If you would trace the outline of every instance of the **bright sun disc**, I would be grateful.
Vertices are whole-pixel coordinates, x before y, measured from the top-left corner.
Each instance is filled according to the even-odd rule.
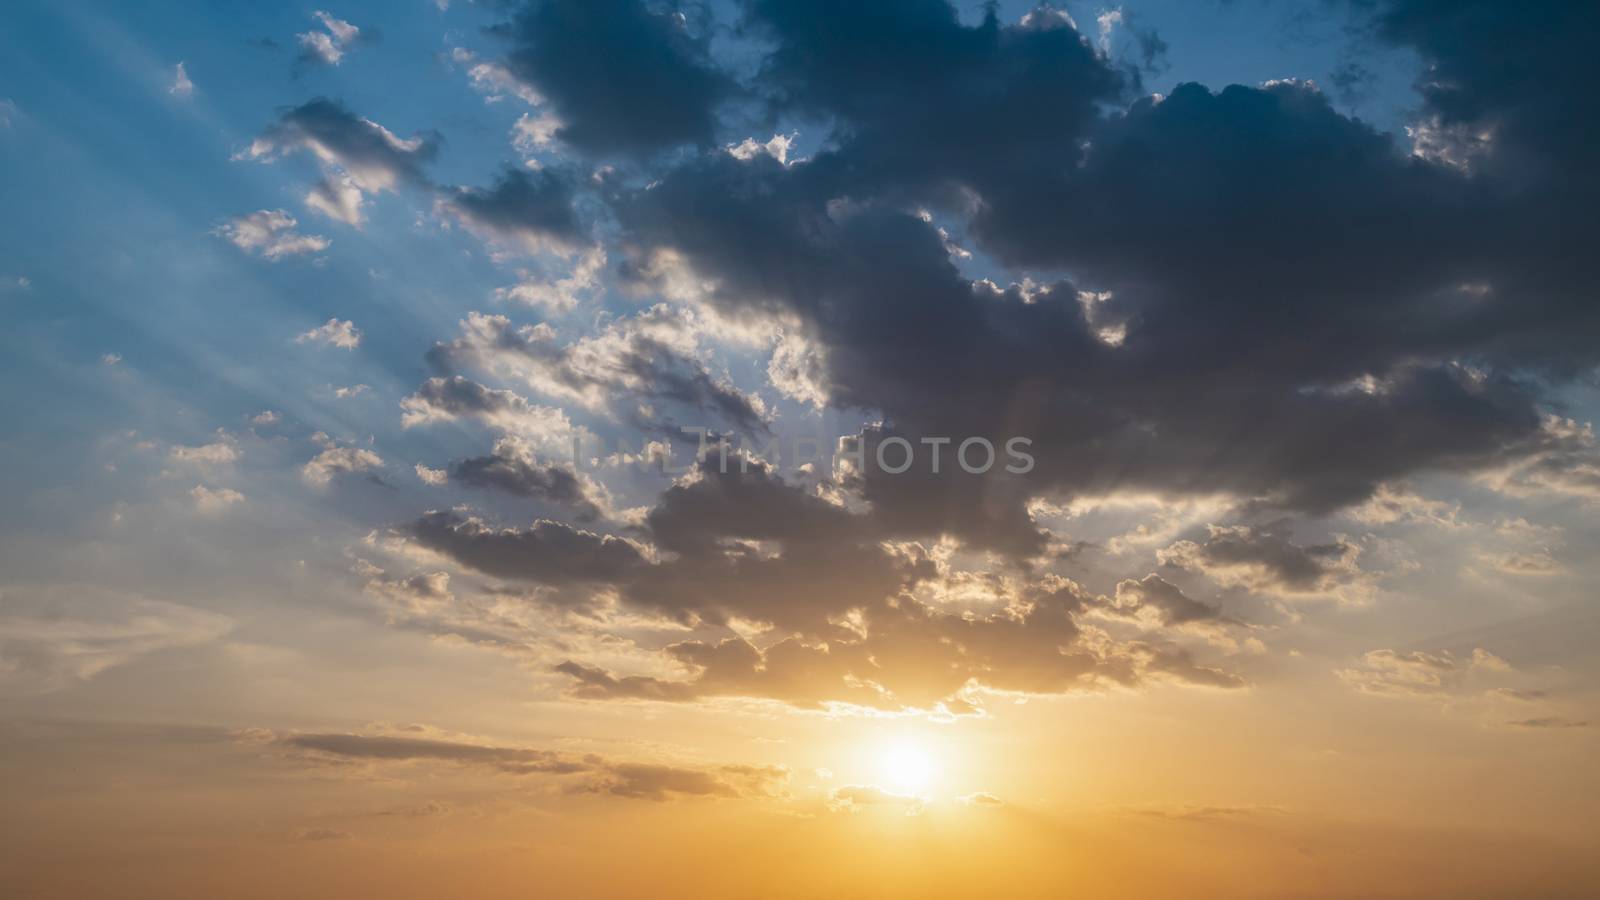
[[[881,752],[879,763],[881,777],[886,788],[904,793],[917,793],[927,788],[932,780],[936,767],[932,755],[923,747],[913,742],[901,740],[888,743]]]

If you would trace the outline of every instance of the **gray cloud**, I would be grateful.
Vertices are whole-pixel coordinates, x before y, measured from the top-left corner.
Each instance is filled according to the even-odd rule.
[[[591,521],[601,516],[601,508],[592,495],[596,488],[577,474],[567,465],[539,462],[525,444],[513,438],[505,438],[496,443],[493,454],[461,460],[451,464],[449,475],[463,485],[500,491],[513,496],[550,502],[570,509],[579,521]]]
[[[622,538],[585,531],[556,521],[540,520],[525,529],[495,528],[478,519],[452,512],[431,511],[400,530],[423,546],[451,557],[467,566],[497,577],[525,579],[556,586],[579,584],[613,584],[627,577],[646,562],[637,548]]]
[[[574,693],[585,698],[683,701],[716,696],[762,696],[808,707],[837,702],[878,709],[972,710],[964,694],[972,685],[1007,691],[1051,693],[1168,681],[1216,687],[1240,686],[1240,676],[1196,661],[1185,648],[1163,639],[1119,641],[1077,620],[1089,611],[1129,610],[1130,588],[1116,600],[1094,596],[1058,575],[1039,580],[1013,601],[978,612],[940,611],[913,598],[911,589],[944,576],[919,546],[889,543],[872,514],[851,512],[785,481],[756,461],[724,471],[711,459],[667,491],[645,517],[642,533],[660,556],[649,562],[624,542],[540,521],[531,529],[496,529],[453,513],[432,513],[402,530],[420,543],[486,573],[558,586],[579,581],[614,588],[627,605],[693,623],[722,626],[735,619],[773,624],[778,631],[760,645],[741,638],[681,641],[661,649],[662,656],[691,674],[683,679],[617,674],[575,659],[556,668],[573,679]],[[1189,622],[1216,611],[1192,601],[1182,606],[1147,578],[1148,602],[1162,613],[1152,627]],[[585,561],[581,578],[551,557],[552,535],[581,546],[563,559]]]
[[[293,733],[267,736],[273,746],[290,757],[310,764],[337,765],[414,763],[423,762],[473,767],[512,776],[544,775],[565,779],[569,790],[656,801],[693,797],[773,799],[785,796],[789,770],[776,766],[726,765],[700,768],[652,762],[609,759],[598,755],[474,743],[462,740],[390,734]]]
[[[1152,611],[1161,625],[1169,625],[1218,620],[1221,614],[1217,607],[1190,598],[1174,585],[1154,574],[1138,580],[1129,579],[1119,582],[1115,587],[1114,607],[1115,611],[1137,617],[1146,610]]]
[[[253,142],[246,155],[251,158],[265,161],[295,152],[308,152],[324,165],[349,178],[357,188],[368,193],[394,190],[401,184],[426,186],[429,182],[422,168],[437,155],[440,138],[429,132],[404,140],[377,123],[357,115],[336,100],[319,97],[287,110]]]
[[[1205,539],[1179,541],[1157,553],[1160,563],[1203,573],[1222,584],[1277,594],[1306,594],[1325,593],[1356,579],[1361,573],[1357,564],[1360,548],[1344,539],[1329,543],[1304,546],[1295,543],[1277,530],[1241,525],[1230,526],[1208,525]]]

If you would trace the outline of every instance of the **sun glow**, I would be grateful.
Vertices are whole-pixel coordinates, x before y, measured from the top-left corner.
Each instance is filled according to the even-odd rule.
[[[925,745],[912,740],[902,738],[889,741],[883,745],[878,754],[878,774],[883,787],[900,793],[921,794],[929,788],[937,773],[937,764],[934,756]]]

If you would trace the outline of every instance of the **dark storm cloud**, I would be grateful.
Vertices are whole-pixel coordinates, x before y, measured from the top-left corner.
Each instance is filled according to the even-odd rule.
[[[1569,461],[1593,459],[1593,435],[1549,414],[1556,392],[1600,361],[1600,272],[1591,251],[1596,180],[1585,161],[1594,126],[1594,15],[1471,4],[1361,3],[1381,37],[1415,48],[1430,68],[1416,133],[1405,140],[1338,112],[1309,82],[1220,88],[1183,83],[1152,97],[1054,10],[1003,26],[992,12],[968,26],[941,0],[796,3],[749,0],[740,23],[764,54],[745,95],[766,100],[775,117],[822,133],[809,159],[784,162],[765,154],[688,153],[600,188],[626,269],[647,282],[660,259],[681,261],[701,303],[736,325],[780,330],[807,349],[808,382],[826,386],[829,404],[882,420],[860,434],[870,455],[889,438],[1028,439],[1036,466],[1024,476],[972,475],[924,456],[900,476],[873,466],[824,474],[820,493],[766,471],[700,472],[668,489],[633,536],[653,549],[569,529],[569,542],[627,548],[583,571],[629,605],[703,626],[755,621],[777,626],[763,641],[698,637],[664,649],[685,677],[619,674],[576,660],[562,666],[580,696],[668,700],[731,696],[957,711],[969,686],[1040,693],[1167,680],[1227,687],[1240,677],[1201,663],[1163,634],[1236,625],[1158,576],[1123,581],[1110,599],[1037,574],[1055,540],[1028,515],[1030,500],[1138,493],[1232,497],[1243,511],[1325,514],[1368,499],[1378,487],[1422,470],[1495,475],[1502,489],[1586,491]],[[671,145],[710,143],[728,87],[680,20],[638,5],[533,3],[509,27],[513,71],[550,98],[579,151],[646,156]],[[661,397],[707,410],[747,396],[713,378],[693,352],[699,313],[658,307],[563,347],[549,328],[478,315],[432,357],[440,366],[472,360],[641,425],[618,399]],[[1220,524],[1163,550],[1162,560],[1228,585],[1279,595],[1337,594],[1362,585],[1355,543],[1296,544],[1282,528]],[[571,584],[546,550],[555,522],[512,531],[437,512],[408,529],[421,542],[492,575]],[[960,614],[915,599],[949,573],[917,540],[942,536],[993,554],[1027,587]],[[1015,284],[1002,286],[964,274],[953,246],[968,245]],[[765,421],[750,401],[745,423]]]
[[[674,4],[648,4],[639,0],[530,0],[509,23],[494,29],[513,43],[506,62],[509,70],[550,102],[562,123],[555,133],[558,139],[583,152],[596,155],[645,155],[683,144],[710,144],[715,131],[714,107],[734,91],[733,81],[714,66],[708,56],[705,39]]]
[[[1016,558],[1034,558],[1048,550],[1049,534],[1034,523],[1024,507],[1034,487],[1028,478],[1005,469],[1018,464],[1018,457],[1009,456],[1005,444],[1013,435],[996,435],[992,442],[994,465],[977,474],[962,467],[962,445],[969,433],[945,441],[943,434],[934,434],[932,443],[925,443],[916,435],[881,426],[870,426],[845,439],[846,449],[859,451],[862,463],[842,472],[841,486],[872,504],[874,522],[888,536],[909,539],[935,534],[954,536],[968,548],[994,551]],[[981,444],[973,444],[965,456],[974,468],[982,467],[990,457]],[[892,470],[909,463],[908,469],[897,473]],[[883,443],[894,438],[905,443]]]
[[[1416,50],[1427,67],[1417,86],[1437,126],[1467,139],[1488,135],[1495,167],[1508,177],[1542,180],[1580,178],[1593,190],[1592,153],[1600,138],[1600,104],[1592,89],[1595,76],[1593,49],[1600,38],[1600,20],[1591,4],[1549,0],[1512,4],[1483,0],[1353,0],[1357,8],[1369,11],[1380,36]]]
[[[750,4],[747,17],[773,47],[760,80],[783,109],[829,121],[832,140],[808,162],[787,167],[765,157],[696,159],[615,204],[620,218],[642,245],[672,247],[721,289],[712,299],[731,315],[798,315],[821,350],[836,404],[881,411],[906,435],[1030,433],[1042,449],[1031,491],[1098,492],[1132,486],[1177,492],[1229,492],[1297,510],[1324,512],[1367,498],[1376,485],[1420,469],[1475,470],[1530,447],[1540,429],[1541,376],[1566,377],[1594,364],[1600,320],[1592,255],[1579,249],[1593,229],[1564,212],[1574,201],[1474,175],[1336,112],[1312,86],[1288,83],[1213,91],[1191,84],[1109,115],[1099,110],[1129,86],[1060,17],[1036,14],[1026,26],[962,25],[942,2],[875,5]],[[972,214],[971,236],[1005,263],[1072,270],[1075,281],[1020,293],[971,284],[952,267],[936,227],[898,210],[909,201]],[[1497,16],[1449,20],[1472,37],[1452,43],[1478,67],[1459,87],[1485,93],[1483,74],[1506,68],[1492,53],[1534,54],[1517,40],[1487,48]],[[1567,78],[1537,88],[1569,95],[1582,80]],[[924,490],[905,491],[906,500],[935,505]]]
[[[453,558],[464,565],[498,577],[523,579],[551,585],[616,583],[645,562],[637,548],[621,538],[586,531],[554,521],[541,520],[526,529],[494,528],[477,519],[450,512],[431,511],[405,527],[402,531],[423,546]]]
[[[711,299],[733,315],[797,315],[823,350],[834,404],[881,411],[906,436],[984,436],[999,445],[1012,435],[1031,436],[1040,462],[1026,489],[1096,491],[1135,487],[1208,493],[1231,491],[1303,509],[1324,510],[1363,499],[1375,484],[1422,466],[1474,466],[1536,431],[1540,420],[1529,390],[1510,378],[1415,362],[1415,350],[1383,360],[1372,347],[1390,339],[1378,321],[1308,305],[1301,316],[1258,295],[1256,311],[1228,312],[1258,276],[1247,269],[1217,287],[1215,314],[1195,298],[1136,312],[1129,301],[1086,300],[1071,283],[1001,290],[960,276],[933,225],[890,209],[830,203],[825,171],[725,158],[687,166],[619,205],[621,217],[644,242],[673,247],[721,287]],[[1101,334],[1119,326],[1127,333],[1119,346]],[[1321,331],[1303,331],[1300,321],[1322,316]],[[1382,375],[1365,390],[1357,379],[1373,369]],[[926,491],[903,491],[907,499],[927,505]],[[1352,306],[1329,293],[1328,307]],[[1356,326],[1379,334],[1361,339]]]
[[[782,112],[829,123],[838,152],[821,158],[824,165],[837,166],[852,186],[875,192],[909,183],[980,182],[1012,172],[1073,164],[1081,137],[1096,118],[1097,104],[1119,99],[1128,87],[1126,76],[1110,67],[1061,13],[1041,8],[1016,25],[1001,25],[992,6],[976,27],[960,23],[954,6],[941,0],[894,0],[865,4],[841,0],[803,3],[751,0],[744,5],[750,31],[771,43],[758,84]]]
[[[575,192],[571,177],[549,170],[506,169],[488,189],[459,187],[446,194],[441,203],[469,228],[509,244],[535,251],[547,248],[562,250],[574,249],[587,242],[587,235],[574,206]]]

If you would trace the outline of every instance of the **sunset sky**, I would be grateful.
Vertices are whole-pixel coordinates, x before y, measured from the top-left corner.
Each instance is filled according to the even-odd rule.
[[[173,898],[1587,898],[1600,896],[1600,442],[1600,264],[1594,208],[1600,203],[1600,13],[1592,3],[1413,0],[1128,0],[1120,6],[887,0],[400,0],[332,5],[20,1],[0,6],[0,896]]]

